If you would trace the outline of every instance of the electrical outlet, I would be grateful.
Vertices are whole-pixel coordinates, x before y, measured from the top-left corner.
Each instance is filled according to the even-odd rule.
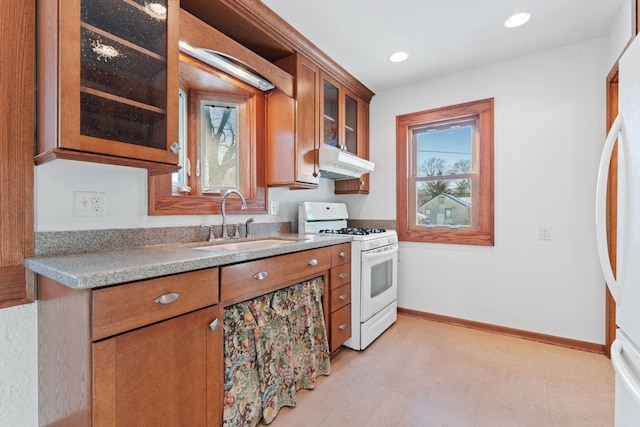
[[[270,214],[273,215],[278,215],[279,213],[279,202],[275,201],[271,201],[270,204]]]
[[[538,229],[538,236],[539,240],[551,240],[551,226],[544,226],[540,225]]]
[[[105,216],[105,199],[106,194],[103,192],[85,192],[75,191],[74,196],[73,215],[77,217],[94,217]]]

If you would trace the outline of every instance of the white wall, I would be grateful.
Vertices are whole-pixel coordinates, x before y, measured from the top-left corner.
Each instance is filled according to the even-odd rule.
[[[36,303],[21,306],[8,308],[0,310],[0,426],[37,426],[37,341],[36,318]]]
[[[608,39],[609,39],[609,48],[608,63],[613,65],[635,34],[636,26],[635,18],[636,0],[624,0],[621,6],[615,21],[612,26]]]
[[[349,202],[350,209],[370,217],[391,219],[395,217],[395,116],[402,114],[491,97],[495,98],[495,247],[417,243],[400,243],[399,306],[416,310],[597,343],[604,343],[604,284],[598,265],[594,232],[594,196],[599,154],[605,135],[605,78],[607,71],[607,39],[598,39],[377,94],[371,106],[371,157],[376,163],[376,171],[372,178],[372,193],[366,198]],[[538,241],[538,225],[552,226],[552,240]]]
[[[64,160],[56,160],[39,166],[35,170],[35,202],[36,206],[35,223],[35,230],[39,232],[52,231],[87,230],[122,228],[143,228],[173,226],[184,226],[221,223],[221,215],[147,216],[147,171],[141,169]],[[280,211],[279,215],[260,214],[242,215],[228,214],[229,219],[238,222],[254,217],[256,222],[272,222],[291,221],[297,223],[297,200],[318,201],[332,199],[334,187],[333,181],[321,178],[319,188],[315,190],[302,190],[290,191],[286,188],[269,188],[269,201],[278,202]],[[73,217],[73,191],[105,192],[106,213],[104,217]]]

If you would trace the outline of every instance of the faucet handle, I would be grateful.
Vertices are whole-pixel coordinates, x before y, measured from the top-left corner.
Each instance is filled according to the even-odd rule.
[[[234,236],[232,237],[239,239],[240,237],[239,233],[240,225],[241,224],[235,224],[235,229]]]
[[[207,225],[201,225],[200,228],[208,228],[208,241],[212,242],[215,238],[215,235],[213,226]]]

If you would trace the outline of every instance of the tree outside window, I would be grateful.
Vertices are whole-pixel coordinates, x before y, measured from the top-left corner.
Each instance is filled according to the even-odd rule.
[[[397,223],[398,235],[401,240],[486,245],[493,245],[493,98],[438,109],[418,112],[397,117],[397,169],[398,173],[397,210],[398,214]]]

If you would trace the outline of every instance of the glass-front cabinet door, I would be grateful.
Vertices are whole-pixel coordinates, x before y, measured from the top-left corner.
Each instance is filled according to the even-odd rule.
[[[339,86],[326,76],[323,78],[322,91],[323,89],[322,101],[323,110],[322,127],[323,125],[322,140],[323,143],[337,148],[342,149],[339,129],[340,117]]]
[[[358,101],[353,97],[345,93],[344,99],[345,103],[345,108],[344,106],[345,114],[344,139],[343,145],[346,147],[346,151],[347,151],[358,155]]]
[[[320,104],[322,113],[320,134],[322,143],[348,152],[364,159],[369,159],[368,137],[369,117],[369,104],[365,102],[353,92],[325,73],[321,73],[321,100]],[[335,194],[369,194],[369,173],[359,178],[340,180],[335,181]]]
[[[326,74],[322,73],[322,84],[321,105],[323,114],[321,122],[322,126],[321,135],[323,143],[362,157],[365,155],[362,149],[363,140],[361,136],[359,127],[362,120],[359,117],[361,108],[359,107],[363,102],[337,81]]]
[[[58,87],[56,101],[59,110],[56,122],[58,127],[56,143],[39,144],[39,152],[66,149],[82,152],[177,165],[178,157],[171,144],[177,142],[178,98],[178,32],[179,0],[42,0],[38,18],[54,20],[43,12],[58,4],[57,58],[42,52],[47,46],[47,41],[39,39],[39,58],[45,59],[44,66],[57,68]],[[39,78],[48,90],[54,86],[50,80]],[[53,129],[49,128],[45,132],[51,134]]]

